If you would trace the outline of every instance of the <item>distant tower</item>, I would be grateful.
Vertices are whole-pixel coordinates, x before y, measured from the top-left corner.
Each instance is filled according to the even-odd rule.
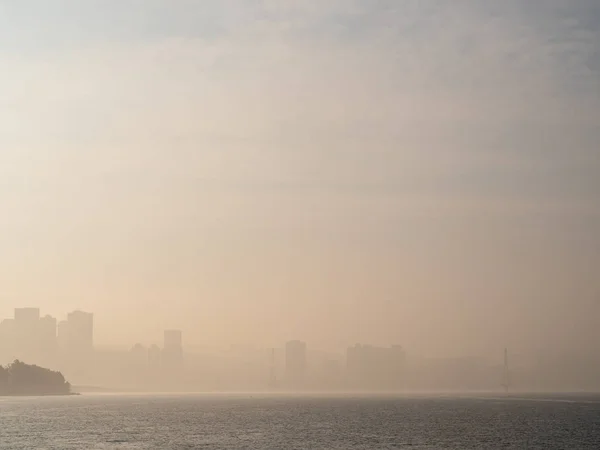
[[[503,382],[503,386],[505,390],[506,394],[507,393],[509,392],[510,384],[509,368],[508,361],[508,351],[506,347],[504,350],[504,367]]]
[[[67,341],[68,350],[72,355],[77,357],[88,356],[93,350],[93,314],[80,311],[75,311],[68,314],[67,319],[67,329],[68,343]]]
[[[94,355],[93,333],[94,325],[93,314],[80,311],[73,311],[67,315],[67,319],[66,324],[61,322],[59,329],[61,346],[66,350],[63,354],[66,357],[65,362],[72,373],[76,373],[78,377],[85,377],[91,368]]]
[[[16,346],[17,354],[19,358],[24,359],[29,362],[35,361],[39,361],[41,347],[40,324],[40,312],[39,308],[15,308],[14,312],[15,334],[14,338]]]

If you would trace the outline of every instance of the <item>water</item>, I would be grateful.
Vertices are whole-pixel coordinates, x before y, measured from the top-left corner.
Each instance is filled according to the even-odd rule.
[[[0,449],[7,449],[320,449],[495,449],[600,449],[600,398],[587,396],[528,397],[515,399],[490,398],[408,397],[403,398],[361,397],[308,397],[232,395],[89,395],[74,397],[0,398]]]

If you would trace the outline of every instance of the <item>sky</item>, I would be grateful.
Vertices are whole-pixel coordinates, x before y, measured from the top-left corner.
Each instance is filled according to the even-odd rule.
[[[305,339],[310,347],[341,349],[356,342],[403,345],[410,351],[432,354],[498,354],[504,346],[533,351],[581,348],[600,337],[600,3],[594,0],[313,0],[87,0],[0,0],[0,317],[10,317],[15,306],[37,306],[60,319],[75,308],[95,312],[97,343],[106,345],[160,342],[163,328],[182,328],[186,343],[211,346],[224,343],[273,346],[290,339]]]

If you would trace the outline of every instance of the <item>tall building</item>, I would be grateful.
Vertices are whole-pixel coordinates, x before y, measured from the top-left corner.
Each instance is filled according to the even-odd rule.
[[[285,350],[285,379],[289,387],[300,387],[304,385],[307,365],[307,348],[306,343],[298,340],[294,340],[286,343]]]
[[[39,325],[40,325],[40,312],[39,308],[15,308],[14,315],[15,333],[13,337],[15,343],[14,347],[15,351],[15,356],[20,359],[31,363],[38,362],[38,358],[41,352]]]
[[[15,308],[14,313],[14,318],[16,322],[23,323],[36,323],[40,318],[40,308]]]
[[[55,363],[56,351],[56,319],[47,315],[41,318],[39,308],[14,308],[14,319],[7,321],[4,327],[3,326],[5,338],[10,340],[10,344],[3,347],[9,348],[12,357],[27,362],[41,365],[50,366]]]
[[[68,314],[67,323],[67,351],[72,354],[82,355],[93,351],[93,313],[88,313],[81,311],[75,311]]]
[[[47,348],[56,346],[57,334],[57,320],[53,317],[47,315],[40,319],[39,320],[39,331],[40,337],[42,341],[43,346]]]
[[[134,366],[139,367],[146,367],[148,364],[148,349],[141,344],[137,342],[132,348],[130,352],[131,354],[131,361]]]
[[[183,363],[182,330],[164,330],[164,343],[162,359],[163,367],[167,369],[180,367]]]
[[[66,321],[59,322],[57,326],[57,340],[60,351],[60,369],[68,374],[71,379],[81,383],[87,383],[92,375],[92,368],[96,355],[94,351],[93,332],[93,314],[77,310],[68,314]]]

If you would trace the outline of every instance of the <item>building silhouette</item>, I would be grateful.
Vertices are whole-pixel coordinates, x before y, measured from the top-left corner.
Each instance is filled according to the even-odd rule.
[[[27,361],[34,361],[40,353],[40,343],[39,328],[40,312],[39,308],[14,308],[14,320],[15,325],[13,338],[15,343],[15,352],[18,358]]]
[[[0,355],[3,361],[18,359],[32,363],[49,365],[53,366],[56,361],[57,346],[56,333],[56,319],[50,316],[40,317],[40,308],[14,308],[14,319],[7,319],[0,323]]]
[[[32,308],[29,307],[25,308],[14,308],[14,318],[17,323],[36,323],[40,318],[40,308]]]
[[[286,343],[285,350],[285,381],[289,388],[298,388],[305,385],[305,381],[307,366],[307,348],[306,343],[298,340],[293,340]]]
[[[73,356],[80,357],[92,354],[94,345],[93,342],[93,313],[89,313],[77,310],[68,314],[66,329],[66,348],[68,353]]]
[[[56,328],[56,343],[58,358],[60,365],[60,369],[64,371],[71,377],[81,380],[88,380],[89,374],[93,373],[94,355],[94,343],[93,339],[94,331],[94,325],[93,314],[77,310],[72,312],[67,315],[67,319],[57,323]]]
[[[140,343],[137,343],[131,348],[130,353],[132,363],[136,368],[147,367],[148,363],[148,349]]]

